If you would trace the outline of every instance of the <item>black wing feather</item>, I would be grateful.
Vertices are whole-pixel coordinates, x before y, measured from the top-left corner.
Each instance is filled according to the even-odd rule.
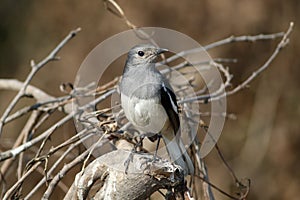
[[[176,96],[172,90],[167,87],[163,84],[161,90],[160,95],[161,93],[161,103],[163,106],[168,116],[172,126],[175,134],[176,134],[179,129],[180,125],[180,122],[178,114],[178,107],[177,103]]]

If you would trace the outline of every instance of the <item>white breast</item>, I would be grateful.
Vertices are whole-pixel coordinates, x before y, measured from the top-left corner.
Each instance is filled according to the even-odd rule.
[[[135,97],[130,97],[130,98],[127,96],[122,94],[121,97],[121,104],[124,110],[124,112],[128,120],[139,130],[143,132],[159,133],[162,129],[163,128],[168,117],[163,106],[159,103],[159,99],[151,99],[147,100],[143,99],[138,99]]]

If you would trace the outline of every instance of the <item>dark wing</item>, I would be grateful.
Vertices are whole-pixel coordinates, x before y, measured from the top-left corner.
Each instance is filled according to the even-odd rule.
[[[161,97],[161,103],[163,106],[168,116],[173,128],[175,135],[179,129],[180,125],[179,117],[178,112],[178,107],[175,94],[174,93],[171,89],[170,89],[163,83],[160,91]]]

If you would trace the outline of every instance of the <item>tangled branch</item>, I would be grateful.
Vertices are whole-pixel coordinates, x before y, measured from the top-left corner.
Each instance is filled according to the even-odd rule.
[[[58,97],[52,96],[34,86],[30,85],[32,79],[42,67],[45,67],[48,62],[58,60],[57,54],[81,29],[72,30],[38,65],[31,61],[31,71],[24,82],[12,79],[0,79],[0,89],[19,91],[5,110],[0,120],[0,137],[3,132],[3,127],[14,122],[26,114],[31,113],[26,124],[13,145],[0,153],[1,171],[0,182],[3,186],[1,199],[17,198],[24,195],[25,199],[29,199],[39,191],[43,191],[43,199],[49,199],[57,186],[63,190],[62,178],[68,176],[69,171],[77,166],[83,168],[78,173],[72,185],[66,193],[65,199],[84,199],[88,197],[100,198],[127,195],[129,199],[147,198],[157,191],[166,198],[189,199],[195,198],[214,199],[213,191],[214,189],[233,199],[245,199],[249,191],[250,184],[242,184],[224,158],[220,149],[216,147],[222,160],[226,165],[228,170],[239,185],[240,192],[239,196],[229,194],[210,182],[205,163],[200,154],[201,141],[198,137],[193,141],[188,151],[193,159],[196,168],[195,176],[189,178],[187,184],[179,167],[163,159],[155,165],[143,165],[141,159],[150,159],[149,149],[142,145],[140,140],[127,122],[121,109],[118,116],[114,115],[111,108],[105,108],[98,111],[86,112],[100,104],[117,92],[119,76],[106,84],[99,86],[94,90],[87,86],[83,88],[75,88],[70,84],[71,90],[68,94]],[[206,114],[191,109],[190,104],[197,103],[207,104],[213,101],[217,101],[225,95],[234,95],[242,90],[267,68],[289,42],[289,37],[293,28],[292,22],[287,31],[273,34],[249,36],[232,36],[205,46],[200,49],[191,49],[163,59],[158,65],[169,64],[183,56],[237,42],[252,42],[260,40],[270,40],[281,39],[274,51],[264,64],[257,68],[250,76],[237,86],[232,88],[232,81],[233,77],[225,63],[236,61],[231,59],[217,59],[203,63],[190,63],[183,61],[168,69],[162,70],[163,74],[168,74],[170,70],[180,70],[185,69],[192,65],[196,65],[204,67],[216,67],[223,76],[224,82],[212,93],[208,94],[206,87],[197,90],[194,97],[186,93],[186,83],[177,86],[177,92],[184,94],[184,98],[180,98],[178,102],[182,108],[184,117],[192,119],[194,115],[201,116]],[[79,119],[82,123],[81,131],[54,147],[47,147],[50,137],[58,133],[58,128],[63,126],[73,118]],[[104,0],[107,10],[123,20],[128,27],[140,34],[140,30],[126,16],[122,8],[114,0]],[[43,176],[28,194],[21,194],[23,183],[42,167]],[[134,147],[135,151],[129,167],[136,167],[140,173],[134,174],[125,174],[123,162],[128,156],[129,152],[123,149],[130,149]],[[6,185],[7,171],[15,162],[18,169],[18,180],[12,185]],[[12,114],[13,109],[23,96],[30,96],[37,100],[35,104],[24,107]],[[78,148],[82,142],[101,138],[98,143],[82,152],[77,152],[74,157],[74,149]],[[56,112],[61,112],[65,115],[42,132],[41,126]],[[96,98],[73,110],[71,105],[80,97],[95,94]],[[89,154],[98,149],[102,150],[105,146],[105,154],[94,160]],[[110,190],[116,179],[118,190]],[[30,160],[25,167],[21,164],[25,162],[24,155]],[[189,75],[189,83],[193,83],[195,77]],[[205,130],[206,125],[201,121],[200,126]],[[47,187],[44,192],[41,187],[44,183]],[[225,113],[208,113],[208,115],[219,114],[223,115]],[[53,163],[54,156],[58,157]],[[190,74],[194,72],[181,72]],[[226,89],[226,94],[221,92]],[[187,129],[192,128],[187,124]],[[130,189],[131,185],[136,190]],[[71,161],[67,157],[72,157]]]

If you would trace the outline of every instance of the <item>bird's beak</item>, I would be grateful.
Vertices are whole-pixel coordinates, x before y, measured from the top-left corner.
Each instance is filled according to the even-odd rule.
[[[161,54],[169,51],[168,49],[160,48],[157,50],[157,54]]]

